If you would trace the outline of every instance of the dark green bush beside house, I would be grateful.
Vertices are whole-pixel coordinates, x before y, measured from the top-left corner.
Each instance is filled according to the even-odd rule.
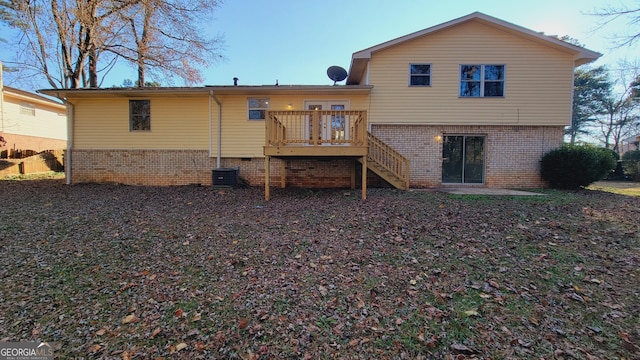
[[[550,187],[558,189],[577,189],[583,186],[587,186],[592,183],[606,177],[616,166],[616,158],[612,150],[588,146],[580,146],[567,144],[545,154],[541,161],[541,175],[544,180],[548,181]]]
[[[640,150],[635,150],[633,151],[629,151],[623,154],[622,159],[625,176],[626,175],[630,176],[634,181],[640,181]]]

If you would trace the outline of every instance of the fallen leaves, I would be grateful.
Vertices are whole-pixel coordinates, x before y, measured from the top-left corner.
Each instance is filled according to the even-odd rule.
[[[247,320],[249,319],[243,318],[239,320],[238,324],[238,328],[242,330],[246,329],[248,325],[249,321]]]
[[[262,194],[256,189],[228,190],[224,195],[204,187],[145,188],[89,185],[52,187],[31,197],[11,185],[0,193],[4,207],[0,218],[5,258],[0,258],[2,310],[4,318],[0,339],[58,337],[66,345],[58,351],[65,358],[302,358],[314,358],[315,353],[334,358],[598,358],[634,358],[639,350],[636,331],[638,301],[633,291],[638,277],[638,204],[625,198],[564,193],[536,199],[454,198],[443,194],[371,189],[367,202],[331,190],[286,192],[267,207],[255,204]],[[56,201],[56,211],[42,210],[41,204]],[[16,203],[7,193],[23,200]]]
[[[126,324],[137,321],[138,319],[135,314],[129,314],[123,318],[121,322],[122,324]]]
[[[479,311],[478,313],[477,309],[471,309],[473,310],[468,310],[464,311],[464,315],[468,317],[471,317],[480,316]]]
[[[175,353],[185,349],[189,346],[186,343],[182,342],[179,343],[174,345],[170,345],[169,348],[169,353],[171,354],[175,354]]]

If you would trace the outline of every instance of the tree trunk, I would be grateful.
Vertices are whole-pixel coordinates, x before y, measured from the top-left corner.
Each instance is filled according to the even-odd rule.
[[[144,57],[140,55],[139,56],[137,61],[138,67],[138,75],[137,86],[140,87],[144,87],[145,85],[145,70]]]

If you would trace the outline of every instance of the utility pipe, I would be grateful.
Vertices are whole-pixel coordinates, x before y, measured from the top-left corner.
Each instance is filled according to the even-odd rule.
[[[222,138],[221,135],[222,126],[221,121],[222,121],[221,117],[222,113],[222,104],[218,97],[217,97],[212,89],[210,92],[210,105],[212,99],[217,103],[218,107],[217,130],[217,148],[216,167],[219,168],[221,167],[221,152],[222,148],[221,143]],[[210,110],[210,132],[209,130],[210,138],[210,144],[211,144],[212,116]],[[211,145],[210,147],[210,153],[211,151]],[[211,106],[208,107],[211,108]]]
[[[60,99],[66,106],[67,120],[67,147],[64,160],[66,183],[69,186],[72,182],[72,153],[74,137],[74,133],[73,129],[74,125],[74,105],[65,98],[61,97],[59,93],[56,93],[56,98]]]

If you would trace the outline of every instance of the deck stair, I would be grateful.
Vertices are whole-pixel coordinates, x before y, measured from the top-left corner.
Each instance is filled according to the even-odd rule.
[[[367,159],[367,168],[379,176],[393,186],[399,189],[409,190],[409,171],[410,167],[409,160],[378,138],[369,132],[367,132],[368,144],[369,149]]]

